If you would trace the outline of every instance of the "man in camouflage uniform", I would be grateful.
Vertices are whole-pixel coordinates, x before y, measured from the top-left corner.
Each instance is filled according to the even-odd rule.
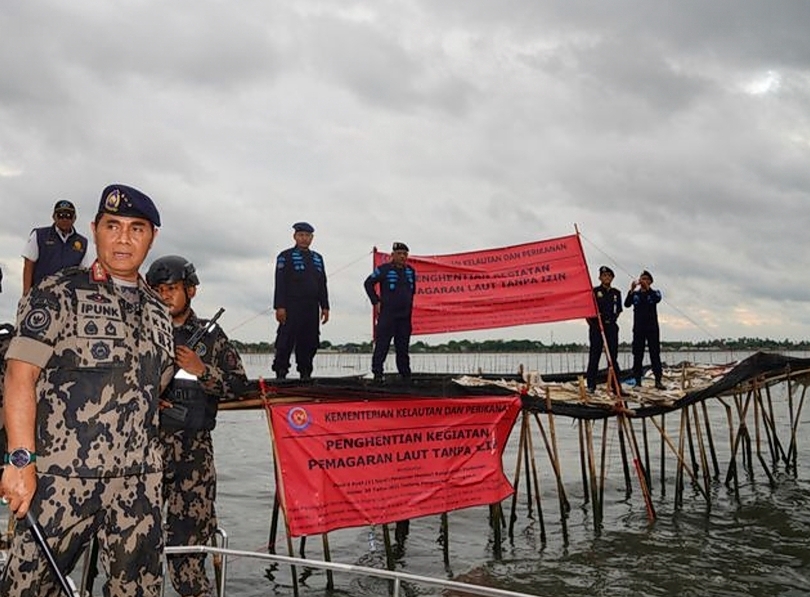
[[[105,187],[92,229],[98,257],[90,268],[68,268],[45,278],[20,300],[15,335],[6,354],[7,366],[4,389],[4,412],[9,452],[5,453],[0,493],[18,519],[30,511],[36,517],[61,570],[69,572],[92,537],[99,541],[101,563],[107,579],[103,594],[110,596],[156,597],[161,594],[162,576],[161,487],[162,467],[158,428],[159,395],[172,379],[174,350],[170,317],[161,301],[137,274],[155,238],[161,218],[150,197],[124,184]],[[13,537],[8,563],[0,581],[0,595],[11,597],[57,596],[60,590],[26,523],[19,523]]]
[[[200,283],[193,264],[179,255],[158,258],[150,267],[146,276],[147,281],[168,306],[174,328],[177,374],[162,398],[160,433],[164,451],[164,485],[166,542],[168,546],[208,544],[217,529],[215,509],[216,479],[211,432],[215,426],[219,400],[238,399],[244,391],[247,381],[240,357],[220,327],[216,326],[195,343],[191,337],[210,322],[198,319],[190,305]],[[211,584],[205,569],[205,554],[177,554],[168,556],[170,578],[177,593],[182,597],[198,597],[212,595]]]

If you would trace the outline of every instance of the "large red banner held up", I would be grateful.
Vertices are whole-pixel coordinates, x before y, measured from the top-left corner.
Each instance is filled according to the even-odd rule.
[[[507,247],[472,252],[433,256],[409,256],[409,262],[417,271],[417,283],[412,320],[413,335],[496,328],[527,324],[559,321],[596,316],[596,310],[591,284],[579,237],[574,235]],[[374,251],[374,267],[387,262],[390,255]]]
[[[431,398],[411,397],[371,402],[301,403],[269,406],[269,410],[279,472],[279,489],[291,536],[321,534],[335,529],[385,523],[497,502],[511,495],[513,490],[502,470],[502,454],[520,408],[519,397]]]

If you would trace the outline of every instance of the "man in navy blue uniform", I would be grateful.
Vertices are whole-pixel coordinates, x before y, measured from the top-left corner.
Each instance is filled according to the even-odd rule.
[[[619,328],[617,322],[619,316],[622,311],[622,296],[619,290],[610,286],[614,278],[614,273],[612,269],[604,265],[599,268],[600,285],[593,288],[599,316],[586,319],[589,326],[589,358],[586,376],[588,391],[593,392],[596,387],[596,378],[599,364],[604,347],[602,331],[598,322],[600,317],[610,359],[609,367],[612,366],[614,373],[618,373],[617,360],[618,356]]]
[[[633,356],[633,373],[637,387],[641,387],[643,357],[646,343],[649,349],[651,366],[655,379],[655,388],[660,389],[666,389],[662,382],[662,366],[660,358],[660,335],[657,312],[657,304],[661,302],[662,296],[661,291],[652,289],[653,277],[649,271],[643,270],[637,280],[633,280],[625,301],[625,307],[633,307],[634,311],[632,348]]]
[[[416,291],[416,273],[413,267],[407,263],[409,249],[404,243],[394,242],[390,262],[379,266],[367,278],[364,283],[365,290],[375,310],[377,321],[375,332],[375,345],[372,361],[372,372],[377,383],[383,382],[383,366],[393,337],[395,349],[397,370],[406,383],[410,382],[411,373],[409,355],[409,346],[412,327],[411,319],[414,295]],[[379,284],[379,295],[374,289]]]
[[[67,267],[77,266],[88,267],[93,263],[92,255],[87,253],[88,239],[77,232],[74,227],[76,216],[75,206],[68,200],[60,200],[55,203],[53,214],[54,225],[32,229],[22,255],[24,260],[23,273],[23,294],[27,293],[30,288],[45,277]]]
[[[329,321],[329,304],[326,273],[324,261],[320,254],[309,249],[313,238],[314,228],[308,222],[299,222],[293,225],[295,246],[280,253],[276,260],[274,301],[273,305],[278,326],[275,344],[275,357],[272,367],[278,379],[285,379],[289,370],[291,353],[295,351],[296,366],[302,380],[311,380],[314,356],[319,346],[319,326]]]

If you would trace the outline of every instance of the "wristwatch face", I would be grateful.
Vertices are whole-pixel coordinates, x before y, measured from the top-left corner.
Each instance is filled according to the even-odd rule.
[[[32,461],[31,454],[28,450],[22,448],[18,448],[13,451],[8,455],[8,459],[9,463],[18,468],[23,468],[28,465]]]

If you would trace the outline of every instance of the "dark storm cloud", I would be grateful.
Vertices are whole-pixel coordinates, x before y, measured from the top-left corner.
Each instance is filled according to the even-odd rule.
[[[301,42],[309,59],[308,65],[320,75],[339,84],[371,105],[402,111],[411,111],[422,106],[427,106],[457,115],[464,113],[475,92],[474,86],[451,72],[431,72],[431,65],[443,63],[442,56],[426,55],[409,51],[401,41],[387,31],[378,29],[372,23],[354,22],[324,17],[312,20]],[[441,52],[441,48],[429,48],[433,52]]]
[[[6,2],[0,10],[0,185],[5,217],[0,220],[0,260],[8,277],[0,301],[6,319],[13,312],[22,245],[30,227],[48,223],[53,200],[62,195],[77,202],[83,232],[105,184],[115,180],[135,185],[156,197],[165,221],[153,254],[182,253],[194,261],[204,279],[200,310],[226,306],[225,327],[249,320],[236,337],[267,339],[273,327],[269,313],[274,255],[291,244],[291,223],[305,218],[317,226],[315,248],[325,254],[335,309],[323,337],[335,341],[371,338],[362,281],[370,270],[370,250],[404,239],[416,254],[451,253],[570,234],[577,223],[591,268],[603,262],[613,265],[622,291],[644,266],[652,270],[668,301],[662,309],[666,337],[705,337],[707,329],[724,337],[809,335],[806,290],[795,278],[810,265],[803,247],[810,194],[810,39],[810,5],[804,2],[592,2],[451,0],[384,3],[329,0],[130,2],[54,2]],[[557,339],[585,340],[582,324],[562,324]]]

